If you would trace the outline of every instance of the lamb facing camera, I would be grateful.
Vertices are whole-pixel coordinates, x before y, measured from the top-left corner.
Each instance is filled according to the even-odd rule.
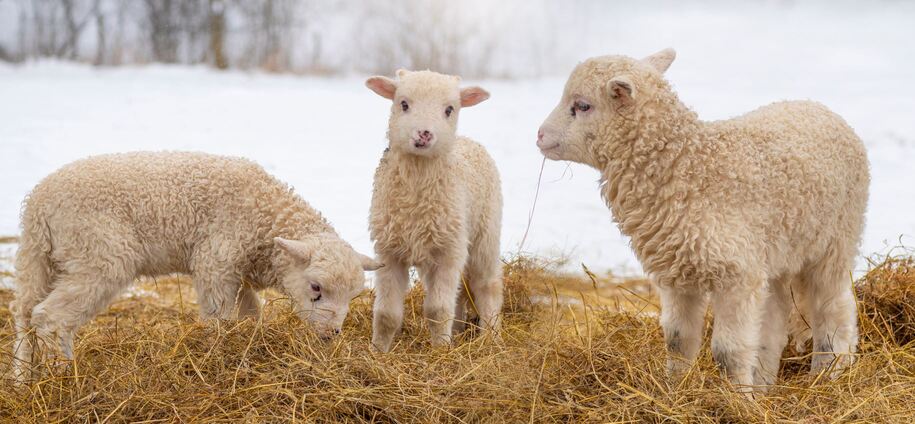
[[[498,172],[493,161],[482,146],[467,138],[456,136],[457,121],[461,108],[476,105],[490,96],[479,87],[458,88],[460,78],[427,71],[411,72],[399,69],[396,81],[385,77],[372,77],[365,83],[371,90],[392,102],[388,133],[389,145],[375,173],[370,218],[370,229],[377,256],[387,265],[376,274],[372,343],[379,351],[389,351],[403,320],[404,301],[409,285],[408,267],[416,266],[427,291],[423,308],[433,346],[450,344],[453,329],[458,331],[469,318],[465,312],[477,317],[483,329],[491,333],[498,331],[503,297],[502,271],[499,257],[502,199]],[[467,290],[473,301],[468,303]]]

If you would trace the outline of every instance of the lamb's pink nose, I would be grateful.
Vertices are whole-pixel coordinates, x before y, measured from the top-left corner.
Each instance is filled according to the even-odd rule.
[[[427,143],[432,140],[432,134],[429,130],[419,131],[418,137],[420,141]]]
[[[542,149],[546,147],[545,145],[544,136],[545,135],[544,131],[541,127],[538,131],[536,144],[538,148]]]

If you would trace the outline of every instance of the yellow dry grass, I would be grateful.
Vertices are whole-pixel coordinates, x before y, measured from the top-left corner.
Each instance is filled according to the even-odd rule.
[[[167,278],[142,283],[140,294],[119,301],[80,332],[74,364],[52,371],[38,382],[18,388],[8,380],[9,352],[13,337],[9,313],[5,308],[12,295],[0,290],[0,373],[6,376],[0,385],[0,420],[23,422],[691,422],[911,422],[915,413],[915,265],[911,259],[889,259],[858,282],[862,336],[858,361],[836,381],[806,374],[809,358],[788,352],[778,385],[756,402],[734,393],[713,368],[706,341],[701,358],[682,383],[671,383],[665,375],[665,353],[660,330],[652,313],[657,307],[644,282],[627,281],[618,288],[609,277],[586,278],[557,274],[531,260],[517,259],[506,265],[505,327],[500,341],[463,333],[452,349],[429,348],[421,319],[421,292],[415,289],[408,299],[404,331],[391,354],[377,354],[369,348],[371,326],[370,293],[364,294],[353,306],[342,336],[330,342],[319,341],[289,310],[288,301],[270,294],[264,319],[235,322],[200,322],[196,317],[192,290],[185,279]],[[580,298],[581,306],[542,300]]]

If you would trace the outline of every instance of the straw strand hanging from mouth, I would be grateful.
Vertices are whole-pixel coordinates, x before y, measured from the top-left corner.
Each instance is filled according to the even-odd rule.
[[[524,244],[528,235],[531,226],[534,213],[536,207],[542,180],[544,167],[545,167],[546,157],[544,157],[541,166],[539,173],[534,199],[530,210],[527,225],[524,234],[518,248],[518,255],[522,252]]]

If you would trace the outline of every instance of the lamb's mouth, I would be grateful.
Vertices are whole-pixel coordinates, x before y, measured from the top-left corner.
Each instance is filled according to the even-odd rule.
[[[547,153],[551,153],[556,152],[561,145],[560,143],[556,143],[552,145],[547,147],[539,147],[540,152],[544,155],[547,155]]]
[[[425,141],[418,139],[412,139],[411,138],[410,143],[413,148],[417,150],[424,150],[429,149],[433,145],[432,141]]]

